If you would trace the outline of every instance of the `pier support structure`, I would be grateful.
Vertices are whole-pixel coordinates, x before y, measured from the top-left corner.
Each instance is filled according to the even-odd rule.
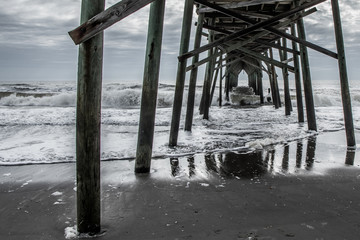
[[[316,122],[315,109],[313,95],[311,76],[310,69],[310,65],[309,63],[307,47],[301,44],[300,45],[300,51],[302,71],[304,90],[306,107],[307,119],[308,129],[310,130],[317,131],[317,126]],[[303,19],[299,19],[297,22],[298,37],[303,40],[306,40],[306,37],[304,24]]]
[[[274,100],[275,109],[277,109],[281,107],[281,101],[279,88],[277,78],[277,74],[275,68],[275,67],[272,63],[271,66],[271,70],[273,83],[274,93],[274,97],[273,102]],[[273,55],[273,51],[271,47],[269,51],[270,53],[270,58],[273,59],[274,59]]]
[[[254,71],[248,74],[248,87],[251,87],[256,95],[258,95],[257,80],[257,75],[256,71]]]
[[[217,76],[220,70],[220,98],[219,105],[221,106],[222,79],[226,76],[226,98],[229,102],[229,91],[238,84],[238,73],[243,69],[247,58],[254,59],[258,63],[247,63],[256,69],[248,70],[249,84],[260,97],[263,104],[262,75],[262,60],[267,65],[275,108],[281,107],[281,102],[275,66],[283,68],[285,111],[288,116],[292,112],[289,86],[288,71],[294,71],[297,95],[298,121],[304,122],[299,60],[297,55],[300,54],[307,115],[308,129],[317,131],[315,111],[307,46],[338,60],[343,109],[348,148],[356,147],[351,103],[339,6],[338,0],[331,0],[337,49],[338,54],[306,41],[303,17],[317,10],[313,8],[305,12],[303,11],[326,0],[296,1],[296,6],[288,6],[280,14],[261,21],[257,18],[262,15],[264,4],[253,10],[252,18],[239,14],[224,3],[217,4],[202,0],[185,0],[177,75],[169,142],[170,147],[177,145],[186,71],[187,58],[193,57],[185,130],[191,131],[198,66],[207,62],[207,66],[203,91],[203,102],[204,118],[209,119],[209,109],[215,89]],[[147,45],[146,51],[138,139],[135,166],[135,173],[148,173],[150,169],[155,122],[156,105],[158,86],[164,16],[165,0],[122,0],[104,11],[105,0],[82,0],[81,15],[81,25],[69,33],[75,44],[79,44],[76,122],[76,158],[77,200],[77,220],[78,232],[95,234],[101,231],[100,218],[100,152],[101,101],[103,50],[103,30],[152,2],[150,10]],[[208,6],[198,10],[198,23],[193,51],[188,53],[194,2]],[[209,28],[209,43],[200,47],[202,28]],[[237,2],[240,11],[248,11],[249,1]],[[281,62],[274,60],[271,46],[278,48]],[[287,52],[293,52],[294,67],[288,65]],[[209,54],[206,60],[199,61],[199,54],[207,50]],[[274,3],[274,11],[281,5],[294,4],[284,0],[282,4]],[[292,50],[287,48],[286,39],[293,40]],[[220,58],[214,79],[213,74],[217,57]],[[283,36],[283,44],[275,45],[274,42]],[[315,146],[309,141],[308,150],[315,151]],[[223,65],[222,54],[226,54],[227,64]],[[283,30],[291,25],[291,35]],[[224,35],[217,38],[213,35],[214,31]],[[222,76],[222,69],[226,65],[226,74]],[[314,157],[309,157],[309,167]],[[220,21],[224,16],[231,19]],[[300,53],[296,48],[300,43]],[[297,38],[296,36],[295,21],[297,25]],[[203,26],[205,18],[208,24]],[[270,50],[270,59],[266,54]],[[223,15],[217,15],[212,12],[217,12]],[[212,78],[214,86],[211,90]],[[223,29],[216,24],[230,30]]]
[[[304,121],[304,112],[303,108],[302,91],[301,83],[300,70],[299,56],[295,53],[293,55],[294,69],[295,85],[296,89],[297,109],[298,117],[298,121],[299,123],[303,123]],[[294,22],[292,25],[291,23],[291,34],[296,37],[296,30]],[[294,41],[292,41],[292,48],[294,51],[298,51],[297,43]]]
[[[220,72],[219,87],[219,105],[221,108],[222,104],[222,99],[223,97],[222,98],[223,94],[222,96],[223,92],[222,94],[223,84],[223,68],[224,67],[220,66]],[[221,65],[223,61],[223,54],[222,56],[221,54],[220,59]]]
[[[101,106],[102,71],[103,59],[103,33],[101,33],[79,45],[78,72],[77,100],[76,117],[76,144],[77,192],[77,227],[79,233],[88,233],[95,234],[101,231],[100,220],[100,144]],[[81,24],[104,10],[105,0],[83,0],[81,8]]]
[[[150,170],[155,122],[155,118],[158,87],[160,63],[163,27],[164,18],[165,0],[156,0],[151,5],[150,10],[147,43],[146,48],[144,72],[140,114],[139,125],[137,149],[136,155],[135,168],[135,173],[148,173]]]
[[[291,114],[292,109],[290,93],[289,80],[289,75],[288,70],[286,67],[282,67],[282,72],[284,84],[284,95],[285,111],[285,115],[287,116]],[[279,52],[280,60],[283,62],[287,60],[287,51],[283,50],[279,50]],[[284,38],[282,38],[282,44],[281,44],[279,40],[279,45],[282,45],[285,49],[287,45],[286,39]]]
[[[183,96],[185,80],[187,59],[181,59],[178,63],[177,75],[176,80],[175,93],[173,106],[172,117],[170,132],[169,142],[169,146],[176,146],[178,139],[178,135],[180,124],[181,112]],[[180,46],[179,55],[186,53],[189,49],[189,43],[190,37],[192,16],[193,12],[194,0],[185,0],[183,20],[182,26],[182,30],[180,42]]]
[[[210,98],[211,92],[210,94],[211,88],[211,84],[213,76],[215,64],[216,59],[212,58],[207,64],[206,67],[205,78],[204,80],[202,102],[201,106],[203,110],[203,119],[209,119]],[[208,56],[211,57],[215,52],[216,50],[217,49],[213,48],[208,50]],[[209,36],[209,42],[210,44],[213,40],[213,36],[214,37],[213,31],[210,31]],[[213,21],[210,21],[211,25]]]
[[[341,20],[338,0],[331,0],[333,16],[335,32],[337,49],[338,55],[338,60],[340,79],[341,91],[344,116],[345,126],[347,141],[347,147],[356,147],[356,143],[354,131],[352,111],[350,92],[349,88],[347,70],[345,54],[344,42],[343,38]]]
[[[257,83],[258,89],[258,93],[260,97],[260,104],[264,104],[264,96],[262,79],[263,77],[262,72],[263,71],[259,70],[257,71],[256,72]]]
[[[197,66],[196,68],[191,69],[190,75],[189,86],[188,94],[187,109],[185,123],[185,128],[184,126],[185,131],[191,131],[192,127],[193,118],[195,102],[196,86],[198,70]],[[203,27],[204,15],[205,14],[199,14],[198,17],[194,43],[194,49],[196,49],[200,47]],[[194,64],[199,61],[199,55],[195,55],[192,60],[193,65]]]
[[[272,102],[274,107],[276,108],[276,103],[275,98],[276,100],[276,95],[275,91],[276,93],[275,86],[273,76],[272,70],[273,70],[271,65],[267,63],[266,62],[267,67],[267,71],[270,85],[271,95]],[[268,57],[268,52],[269,51],[265,52],[265,56]]]

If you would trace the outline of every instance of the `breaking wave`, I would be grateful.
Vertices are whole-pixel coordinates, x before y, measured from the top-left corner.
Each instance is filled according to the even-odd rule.
[[[33,89],[41,90],[41,92],[35,91],[29,91],[30,88],[26,88],[28,92],[16,92],[6,91],[0,92],[0,106],[35,106],[58,107],[76,107],[76,90],[72,89],[68,91],[61,91],[57,89],[51,89],[52,93],[48,89],[32,88]],[[102,107],[109,108],[139,108],[141,103],[142,85],[120,85],[112,84],[110,85],[105,85],[102,94]],[[157,103],[158,107],[171,107],[173,103],[174,91],[174,86],[168,85],[160,85],[158,95]],[[199,91],[196,95],[195,102],[196,106],[200,104],[201,93]],[[187,91],[184,91],[184,105],[186,102],[186,97]],[[216,104],[216,100],[214,100],[212,104]]]

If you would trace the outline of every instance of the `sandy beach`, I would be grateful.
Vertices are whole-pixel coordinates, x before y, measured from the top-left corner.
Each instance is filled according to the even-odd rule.
[[[97,239],[356,239],[360,234],[359,214],[360,210],[359,196],[360,182],[360,157],[357,151],[347,153],[344,131],[322,133],[315,138],[302,140],[301,156],[299,156],[299,141],[273,146],[261,153],[223,153],[201,154],[169,159],[153,159],[151,173],[147,175],[137,175],[133,173],[134,161],[111,161],[102,163],[102,226],[103,234]],[[50,164],[0,167],[0,222],[0,239],[9,240],[16,239],[63,239],[70,236],[69,229],[76,224],[75,187],[75,163]]]

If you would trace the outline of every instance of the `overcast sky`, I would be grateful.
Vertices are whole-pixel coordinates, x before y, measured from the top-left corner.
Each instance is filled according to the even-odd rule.
[[[78,47],[74,45],[67,33],[79,25],[80,10],[81,0],[13,0],[9,1],[0,1],[0,81],[5,82],[48,81],[76,81]],[[142,81],[148,17],[148,6],[120,22],[114,25],[105,31],[104,69],[103,68],[104,82],[115,82]],[[182,22],[183,0],[167,0],[165,14],[165,20],[160,78],[160,82],[175,82],[179,44],[180,32]],[[359,64],[360,60],[360,0],[339,0],[341,9],[348,65],[349,79],[358,81],[360,72]],[[330,0],[318,6],[318,12],[306,18],[306,29],[308,40],[334,51],[336,52]],[[338,79],[337,61],[314,51],[309,50],[311,67],[313,79]],[[106,8],[117,2],[116,0],[106,0]],[[196,13],[192,23],[196,22]]]

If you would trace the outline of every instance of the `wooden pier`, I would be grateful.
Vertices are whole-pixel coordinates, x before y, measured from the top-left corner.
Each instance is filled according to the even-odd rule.
[[[248,76],[248,84],[260,98],[260,103],[264,103],[263,75],[268,74],[272,97],[272,102],[277,110],[282,106],[277,78],[276,67],[281,71],[284,82],[284,103],[285,115],[291,115],[292,109],[289,88],[290,75],[294,74],[296,90],[298,122],[304,122],[303,97],[301,92],[304,92],[308,130],[317,131],[317,126],[312,88],[311,69],[307,48],[311,48],[338,61],[347,141],[348,148],[356,147],[342,29],[338,0],[331,0],[336,38],[337,53],[307,41],[303,18],[316,13],[316,5],[326,1],[326,0],[204,0],[185,0],[177,70],[175,92],[169,139],[169,146],[176,146],[180,127],[186,72],[191,70],[186,118],[184,130],[191,131],[194,110],[194,99],[199,65],[207,64],[202,94],[201,112],[206,120],[211,114],[210,108],[215,86],[219,83],[220,95],[220,107],[223,100],[229,101],[229,93],[233,87],[237,86],[239,73],[245,71]],[[78,232],[83,233],[96,233],[100,231],[100,124],[102,68],[103,31],[112,25],[151,3],[145,59],[142,98],[135,168],[135,173],[149,173],[151,161],[159,74],[163,24],[165,0],[123,0],[104,11],[104,0],[82,0],[81,25],[69,33],[75,44],[79,44],[78,86],[76,131],[77,185],[77,212]],[[194,9],[198,15],[193,49],[189,50]],[[207,51],[207,57],[200,59],[198,54]],[[203,35],[207,36],[207,43],[201,46]],[[279,51],[279,59],[275,59],[274,50]]]

